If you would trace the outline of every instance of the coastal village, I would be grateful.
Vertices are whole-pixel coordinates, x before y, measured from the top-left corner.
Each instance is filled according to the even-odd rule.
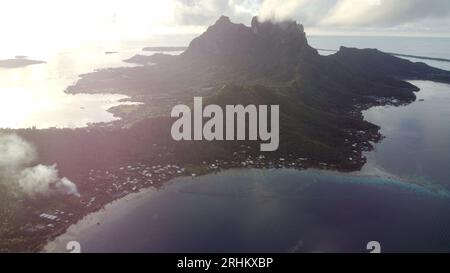
[[[217,160],[210,162],[203,161],[199,166],[190,165],[182,166],[174,164],[158,165],[150,165],[139,163],[124,165],[114,169],[91,169],[86,176],[86,180],[83,184],[80,197],[66,196],[79,204],[65,210],[61,209],[34,210],[33,214],[28,223],[22,226],[21,232],[27,236],[42,234],[49,240],[62,233],[72,224],[83,218],[86,214],[100,210],[107,204],[122,197],[148,187],[160,188],[167,182],[177,177],[193,177],[229,169],[246,168],[263,169],[277,169],[284,168],[299,169],[314,168],[328,170],[336,170],[338,166],[328,163],[315,161],[309,158],[297,157],[292,154],[287,155],[286,157],[270,158],[262,154],[255,156],[251,154],[252,146],[240,145],[240,152],[234,152],[232,160]],[[346,138],[346,142],[352,149],[352,155],[348,157],[348,163],[352,165],[359,165],[364,164],[366,159],[363,154],[363,150],[370,150],[371,144],[367,142],[358,143]],[[365,135],[366,132],[354,132],[355,136],[360,135]]]

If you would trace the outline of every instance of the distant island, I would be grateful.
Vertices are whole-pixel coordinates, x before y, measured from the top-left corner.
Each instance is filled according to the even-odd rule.
[[[147,55],[136,55],[128,59],[124,60],[124,62],[137,64],[142,65],[149,65],[159,63],[169,59],[174,58],[174,55],[172,55],[161,53],[157,53],[149,56]]]
[[[47,241],[64,232],[71,225],[90,212],[97,211],[110,202],[146,187],[160,187],[177,176],[193,176],[234,168],[289,168],[298,169],[313,168],[337,170],[346,172],[360,170],[366,162],[364,152],[373,149],[373,144],[382,138],[379,126],[363,120],[362,111],[374,106],[407,104],[416,100],[415,92],[420,89],[405,80],[427,80],[450,83],[450,72],[399,58],[375,49],[342,48],[334,54],[324,57],[308,44],[303,26],[293,21],[274,23],[253,18],[250,26],[232,23],[228,17],[222,16],[179,55],[156,54],[151,56],[135,56],[127,61],[152,65],[103,69],[80,76],[79,81],[66,89],[67,93],[123,93],[144,104],[119,106],[109,109],[121,120],[77,129],[36,129],[0,130],[5,133],[15,133],[34,144],[39,151],[44,151],[39,158],[42,164],[58,164],[61,175],[76,183],[81,197],[57,196],[30,199],[19,195],[2,195],[0,213],[5,220],[0,227],[1,240],[0,251],[39,251]],[[194,96],[202,96],[205,104],[232,105],[264,104],[280,106],[280,148],[275,152],[260,152],[259,142],[235,141],[217,142],[211,141],[177,142],[171,138],[170,129],[174,119],[170,117],[170,108],[181,103],[190,105]],[[22,208],[26,212],[22,218],[17,218],[14,211]],[[41,215],[55,216],[62,221],[51,221]]]
[[[16,55],[15,59],[10,59],[0,60],[0,67],[3,68],[16,68],[23,67],[36,64],[42,64],[47,62],[37,60],[33,60],[27,59],[27,56],[19,56],[21,55],[17,56]]]
[[[142,50],[145,51],[159,52],[149,56],[147,55],[136,55],[128,59],[124,60],[124,62],[137,64],[144,65],[151,65],[157,63],[163,62],[163,61],[171,58],[175,56],[174,55],[166,54],[160,52],[178,52],[183,51],[187,49],[187,47],[146,47]]]
[[[434,57],[427,56],[423,56],[413,55],[406,54],[394,53],[390,52],[387,54],[389,54],[400,57],[404,57],[420,59],[428,60],[439,61],[446,62],[450,62],[450,59]]]
[[[390,52],[385,52],[388,54],[399,57],[413,58],[418,59],[429,60],[445,62],[450,62],[450,59],[442,58],[427,56],[422,56],[405,54]],[[319,49],[319,48],[316,50],[327,52],[337,52],[337,50],[329,49]]]

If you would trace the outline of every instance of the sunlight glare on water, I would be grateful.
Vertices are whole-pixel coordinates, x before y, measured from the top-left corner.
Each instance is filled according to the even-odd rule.
[[[106,110],[110,107],[125,103],[117,101],[128,97],[117,94],[80,94],[74,95],[63,92],[67,87],[75,83],[80,74],[87,73],[99,68],[131,66],[121,61],[138,53],[142,47],[138,44],[125,44],[117,43],[108,45],[98,44],[85,45],[77,48],[65,48],[41,50],[41,48],[24,47],[12,48],[2,47],[0,59],[12,59],[19,55],[23,55],[30,59],[45,61],[46,63],[17,68],[0,68],[0,128],[28,128],[34,126],[38,128],[61,127],[82,127],[92,122],[105,122],[118,119]],[[105,54],[106,51],[119,51],[115,54]]]

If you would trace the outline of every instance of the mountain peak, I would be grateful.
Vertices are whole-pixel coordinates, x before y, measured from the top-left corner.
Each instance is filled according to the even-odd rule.
[[[258,17],[254,16],[251,23],[251,28],[254,33],[264,38],[277,39],[284,41],[291,41],[295,40],[303,45],[307,44],[306,34],[305,34],[303,25],[299,24],[293,20],[288,20],[279,22],[267,21],[260,21]]]
[[[241,30],[246,27],[244,25],[231,22],[230,18],[227,16],[222,15],[215,23],[208,28],[206,33],[217,32],[225,32],[227,33]]]
[[[270,28],[279,30],[284,31],[292,31],[297,32],[304,33],[304,30],[303,25],[299,24],[294,20],[287,20],[276,22],[270,20],[262,21],[256,16],[252,18],[251,24],[251,28],[255,31],[259,29]]]
[[[223,15],[216,21],[215,25],[220,24],[230,24],[231,22],[230,18],[227,16]]]
[[[192,60],[217,64],[223,67],[227,63],[237,67],[246,66],[267,67],[294,67],[300,57],[305,56],[317,55],[317,51],[313,49],[308,45],[306,35],[302,25],[292,20],[288,21],[278,22],[266,21],[260,22],[258,17],[254,17],[251,22],[251,26],[233,23],[227,16],[221,16],[213,25],[208,28],[206,32],[193,40],[186,51],[182,54],[184,58]]]

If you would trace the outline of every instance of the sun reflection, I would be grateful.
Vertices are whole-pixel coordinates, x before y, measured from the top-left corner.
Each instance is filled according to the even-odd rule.
[[[117,119],[110,113],[105,111],[110,107],[121,104],[117,101],[127,97],[123,95],[103,94],[90,95],[86,94],[70,95],[63,91],[77,80],[80,74],[89,72],[98,68],[120,66],[125,66],[122,60],[138,53],[141,46],[131,50],[126,47],[120,47],[116,44],[100,44],[71,50],[63,49],[58,50],[48,56],[45,64],[31,65],[26,67],[11,69],[0,68],[0,128],[26,128],[35,127],[39,128],[58,127],[81,127],[93,122],[105,122]],[[105,55],[106,48],[112,48],[122,51],[117,56]]]

